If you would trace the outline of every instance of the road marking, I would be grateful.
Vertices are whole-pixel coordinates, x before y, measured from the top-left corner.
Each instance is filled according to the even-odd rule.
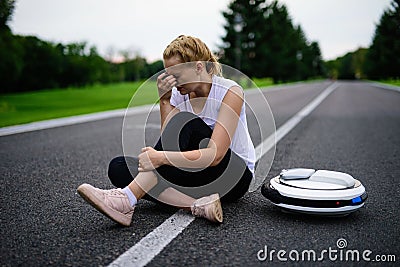
[[[144,266],[150,262],[155,257],[196,218],[181,210],[170,217],[159,226],[143,238],[109,265],[113,267],[120,266]],[[261,143],[256,149],[257,161],[303,119],[309,114],[334,90],[340,85],[337,83],[333,83],[328,87],[310,103],[290,119],[276,131],[275,138],[273,133]],[[253,186],[252,189],[256,190],[263,180],[259,179]]]
[[[29,123],[25,124],[6,127],[0,128],[0,136],[12,135],[13,134],[28,132],[70,125],[88,122],[106,119],[118,117],[123,117],[127,112],[129,115],[140,114],[144,114],[153,111],[159,110],[159,106],[149,105],[145,105],[143,106],[136,107],[125,109],[121,109],[109,111],[81,115],[62,118],[48,120]]]
[[[136,244],[109,265],[113,267],[120,266],[118,267],[127,266],[144,266],[149,263],[152,259],[162,251],[165,246],[166,246],[188,226],[196,218],[193,216],[189,216],[187,212],[180,210],[165,221],[158,227],[143,238]]]

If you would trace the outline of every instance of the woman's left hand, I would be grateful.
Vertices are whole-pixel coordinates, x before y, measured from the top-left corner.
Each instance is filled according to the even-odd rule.
[[[150,171],[159,167],[163,165],[163,161],[164,155],[163,151],[158,151],[151,147],[144,147],[146,148],[142,148],[141,152],[143,152],[138,156],[139,162],[139,166],[138,170],[139,172]]]

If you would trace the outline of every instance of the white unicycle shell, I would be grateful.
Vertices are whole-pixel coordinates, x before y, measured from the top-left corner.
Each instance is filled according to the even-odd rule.
[[[345,173],[333,171],[296,168],[297,169],[282,170],[279,176],[273,178],[268,182],[264,183],[261,190],[262,194],[274,204],[284,211],[316,215],[335,216],[345,216],[361,208],[364,204],[367,197],[366,190],[359,180],[354,179],[351,175]]]

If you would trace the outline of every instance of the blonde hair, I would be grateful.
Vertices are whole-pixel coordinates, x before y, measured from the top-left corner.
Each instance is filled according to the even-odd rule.
[[[182,60],[182,63],[197,61],[202,61],[206,62],[206,69],[208,73],[217,75],[222,77],[222,69],[217,57],[216,57],[206,45],[206,44],[199,39],[191,36],[180,35],[169,44],[164,51],[163,56],[164,60],[177,56]]]

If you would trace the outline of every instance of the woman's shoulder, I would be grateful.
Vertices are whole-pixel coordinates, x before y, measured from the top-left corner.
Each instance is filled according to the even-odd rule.
[[[230,79],[229,79],[219,76],[214,75],[213,78],[213,82],[215,86],[221,87],[227,90],[234,86],[242,88],[241,87],[237,82],[236,82]]]
[[[213,81],[215,90],[214,91],[215,98],[219,98],[220,99],[224,98],[226,94],[230,91],[235,94],[243,97],[244,92],[243,91],[242,87],[236,82],[230,79],[218,76],[214,76]]]

